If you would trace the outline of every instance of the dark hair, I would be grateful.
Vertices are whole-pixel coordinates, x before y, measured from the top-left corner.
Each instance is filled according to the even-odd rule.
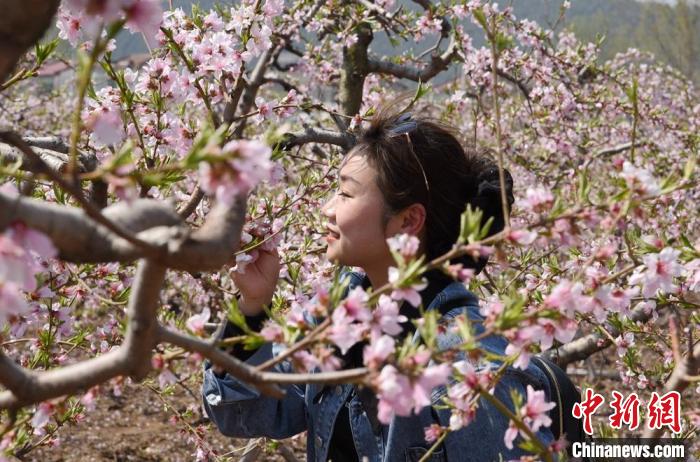
[[[387,208],[385,212],[386,220],[392,215],[415,203],[421,203],[427,211],[425,246],[428,259],[433,259],[449,251],[457,240],[460,227],[460,217],[468,204],[483,211],[482,224],[493,217],[489,235],[499,232],[505,227],[501,203],[498,167],[487,151],[480,151],[472,147],[464,149],[451,128],[439,122],[423,117],[394,111],[395,102],[383,108],[373,117],[369,126],[358,138],[357,143],[347,156],[361,155],[365,157],[370,165],[377,171],[377,184],[384,197]],[[487,258],[476,259],[466,255],[450,260],[480,272],[486,264]],[[509,172],[505,171],[509,209],[513,202],[512,178]]]

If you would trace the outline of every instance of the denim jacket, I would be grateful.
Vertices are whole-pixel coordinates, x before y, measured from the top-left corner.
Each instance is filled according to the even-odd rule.
[[[243,438],[264,437],[283,439],[307,430],[307,461],[326,462],[335,420],[342,406],[348,406],[352,436],[360,460],[366,459],[370,462],[418,461],[431,445],[424,440],[424,429],[435,423],[448,427],[451,410],[440,407],[425,407],[417,414],[406,417],[395,417],[376,434],[352,385],[325,386],[316,384],[287,386],[285,398],[279,400],[262,395],[255,389],[228,375],[218,379],[207,363],[204,370],[203,397],[204,407],[209,417],[224,435]],[[504,434],[509,424],[508,419],[488,402],[481,398],[474,420],[467,426],[448,435],[441,446],[430,457],[429,461],[465,461],[484,462],[516,459],[527,453],[516,447],[521,438],[515,440],[514,450],[507,449],[504,443]],[[494,395],[512,410],[511,390],[516,390],[524,399],[526,385],[530,384],[536,389],[544,389],[548,400],[550,396],[549,384],[543,372],[531,364],[525,371],[509,368],[495,389]],[[453,308],[443,315],[441,322],[450,324],[450,320],[464,312],[472,322],[476,334],[483,332],[477,297],[458,282],[453,282],[438,294],[426,309],[438,309],[441,304],[466,297],[470,301],[463,307]],[[254,365],[260,364],[280,352],[283,346],[268,344],[259,349],[246,363]],[[503,337],[490,336],[481,340],[481,348],[503,356],[507,343]],[[443,349],[462,343],[462,339],[448,328],[438,336],[438,348]],[[546,427],[535,434],[545,445],[553,441],[552,432]],[[432,391],[432,404],[439,404],[446,388],[440,387]],[[292,372],[289,362],[281,362],[273,368],[274,372]],[[351,288],[361,283],[362,274],[350,272]]]

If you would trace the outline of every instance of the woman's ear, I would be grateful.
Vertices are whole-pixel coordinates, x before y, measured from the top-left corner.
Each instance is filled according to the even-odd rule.
[[[407,207],[397,214],[394,218],[399,229],[393,234],[407,234],[421,237],[421,235],[425,226],[427,213],[424,206],[419,203],[415,203]]]

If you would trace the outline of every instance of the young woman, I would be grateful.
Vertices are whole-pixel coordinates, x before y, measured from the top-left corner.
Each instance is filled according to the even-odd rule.
[[[339,189],[322,210],[327,222],[327,257],[340,265],[362,268],[363,272],[347,273],[351,288],[359,284],[366,288],[383,286],[388,280],[388,267],[395,266],[386,239],[399,234],[415,235],[420,239],[419,255],[425,254],[429,260],[446,253],[457,240],[461,215],[468,204],[484,211],[484,222],[492,216],[491,234],[504,228],[497,166],[490,158],[471,151],[466,152],[451,132],[437,123],[403,114],[391,114],[390,109],[377,115],[344,160],[339,173]],[[351,385],[337,386],[303,385],[287,387],[285,398],[278,400],[264,396],[230,376],[207,366],[205,370],[203,395],[206,412],[224,434],[237,437],[258,437],[285,438],[308,430],[307,461],[418,461],[431,445],[425,442],[424,430],[432,424],[449,425],[450,409],[429,406],[408,417],[394,417],[387,426],[377,420],[377,400],[370,391]],[[503,443],[509,420],[482,398],[473,421],[465,427],[449,434],[429,460],[452,461],[488,461],[509,460],[525,454],[516,444],[510,451]],[[466,313],[478,333],[483,331],[477,298],[462,285],[436,270],[426,275],[429,285],[420,293],[424,309],[439,311],[447,326],[458,315]],[[258,327],[264,318],[262,306],[271,301],[279,271],[277,254],[262,253],[235,281],[241,293],[240,305],[250,324]],[[524,371],[508,369],[493,394],[511,408],[511,390],[525,396],[527,384],[550,395],[547,378],[538,368],[532,366]],[[238,350],[232,353],[252,364],[259,364],[272,357],[277,350],[276,345],[266,345],[250,355]],[[503,356],[507,343],[502,337],[490,336],[481,341],[481,348]],[[400,312],[409,318],[400,336],[414,335],[412,320],[420,315],[418,309],[405,302]],[[362,344],[356,344],[344,356],[345,367],[362,366]],[[452,260],[478,272],[486,265],[486,259],[466,256]],[[449,328],[437,338],[439,347],[444,349],[462,342]],[[543,428],[536,434],[545,445],[553,441],[549,428]],[[290,364],[283,362],[275,367],[278,372],[291,371]],[[509,203],[513,202],[511,177],[507,175]],[[433,405],[439,404],[441,395],[438,389],[433,395]]]

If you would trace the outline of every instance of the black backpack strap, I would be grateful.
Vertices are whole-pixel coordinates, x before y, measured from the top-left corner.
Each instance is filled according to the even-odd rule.
[[[570,452],[571,444],[575,442],[581,442],[584,438],[582,424],[580,420],[573,417],[572,412],[575,403],[580,402],[581,398],[580,393],[566,373],[554,362],[540,355],[531,357],[531,360],[538,368],[544,372],[548,379],[550,386],[552,396],[550,397],[557,403],[556,407],[551,410],[549,415],[552,420],[552,424],[551,429],[556,440],[564,435],[570,444],[568,452]]]

